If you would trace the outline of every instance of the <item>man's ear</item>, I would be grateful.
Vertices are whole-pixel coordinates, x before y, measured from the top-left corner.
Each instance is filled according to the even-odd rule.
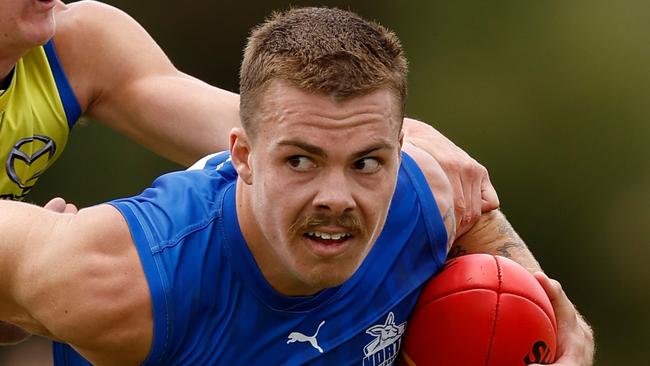
[[[234,128],[230,134],[230,149],[231,159],[236,170],[240,178],[248,185],[252,184],[252,168],[250,159],[251,157],[251,146],[249,138],[242,128]]]

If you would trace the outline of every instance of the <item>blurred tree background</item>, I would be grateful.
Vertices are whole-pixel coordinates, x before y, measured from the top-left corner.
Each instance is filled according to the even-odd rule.
[[[430,122],[488,168],[506,214],[551,276],[560,280],[574,302],[594,326],[597,336],[597,365],[647,365],[650,322],[650,144],[650,2],[644,0],[444,1],[275,1],[227,1],[113,0],[107,2],[128,12],[146,28],[180,69],[220,87],[236,91],[241,51],[250,28],[264,19],[273,9],[283,9],[290,5],[328,5],[354,10],[395,30],[402,39],[410,63],[408,115]],[[90,120],[74,129],[66,153],[34,190],[31,199],[39,204],[58,194],[82,206],[137,193],[163,172],[180,168],[159,158]]]

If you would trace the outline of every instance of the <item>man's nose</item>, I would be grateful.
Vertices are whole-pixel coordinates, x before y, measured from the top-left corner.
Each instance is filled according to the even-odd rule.
[[[356,206],[356,202],[354,198],[352,190],[354,182],[350,181],[344,172],[336,171],[329,172],[318,179],[318,191],[314,199],[313,204],[317,210],[324,210],[335,215],[339,215],[353,210]]]

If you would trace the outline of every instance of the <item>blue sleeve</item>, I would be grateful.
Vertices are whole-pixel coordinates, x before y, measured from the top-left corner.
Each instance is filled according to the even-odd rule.
[[[181,324],[194,322],[193,316],[202,313],[194,309],[201,304],[200,285],[204,280],[201,274],[214,272],[207,272],[201,267],[205,259],[211,257],[210,248],[206,246],[213,231],[215,218],[220,216],[220,201],[225,181],[202,170],[173,173],[163,176],[155,181],[152,187],[136,197],[111,202],[121,213],[127,222],[137,249],[150,290],[153,310],[154,334],[151,352],[143,365],[163,365],[174,349],[169,347],[171,343],[178,343],[177,333]]]
[[[236,176],[226,154],[220,154],[209,159],[203,168],[164,175],[157,179],[151,187],[138,196],[111,202],[121,213],[128,224],[148,282],[153,309],[154,335],[151,352],[143,365],[154,365],[167,364],[170,359],[179,358],[179,353],[191,348],[196,339],[186,335],[193,334],[199,337],[207,331],[203,326],[207,309],[214,305],[215,297],[206,295],[215,284],[213,274],[222,272],[222,251],[215,238],[220,237],[223,196],[228,189],[233,189]]]
[[[174,358],[174,347],[192,348],[185,344],[174,344],[174,340],[182,339],[182,332],[194,324],[193,316],[205,316],[195,308],[206,304],[200,291],[205,287],[196,285],[207,281],[200,277],[203,273],[219,273],[211,267],[208,272],[201,264],[219,254],[213,247],[201,247],[196,243],[208,243],[215,230],[215,218],[220,216],[221,201],[226,188],[236,180],[236,175],[228,159],[228,154],[218,154],[206,160],[204,166],[192,170],[166,174],[155,180],[152,186],[137,196],[110,202],[123,216],[130,230],[149,286],[154,318],[154,334],[150,353],[142,365],[164,365],[169,357]],[[53,343],[53,355],[56,366],[82,366],[91,365],[69,345]],[[218,264],[219,260],[211,261]]]
[[[179,236],[194,229],[196,225],[201,225],[205,212],[206,206],[192,205],[187,204],[188,197],[195,196],[196,185],[192,183],[202,179],[198,176],[206,174],[200,171],[177,172],[164,175],[157,179],[152,186],[137,196],[110,202],[122,215],[127,223],[141,262],[149,287],[153,312],[154,332],[151,350],[143,365],[160,365],[164,356],[170,332],[169,287],[166,268],[160,262],[159,254],[168,246],[173,245]],[[70,346],[61,344],[54,344],[54,353],[55,366],[91,365]],[[192,204],[197,201],[192,198]]]

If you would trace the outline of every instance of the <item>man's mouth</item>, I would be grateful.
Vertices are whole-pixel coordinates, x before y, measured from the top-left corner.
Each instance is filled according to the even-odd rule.
[[[350,232],[333,233],[329,233],[321,231],[312,231],[304,234],[304,235],[313,240],[321,241],[326,244],[330,243],[333,244],[342,242],[354,236]]]
[[[355,236],[350,232],[330,232],[318,230],[313,231],[308,231],[302,235],[310,251],[317,256],[324,259],[327,258],[334,258],[339,256],[346,252],[348,248],[352,245],[352,240]]]

